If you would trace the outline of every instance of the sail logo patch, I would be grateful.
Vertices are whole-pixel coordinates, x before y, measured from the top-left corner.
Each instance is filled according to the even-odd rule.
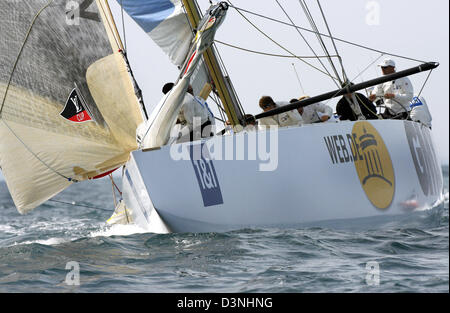
[[[405,122],[404,124],[408,142],[418,178],[423,192],[427,196],[440,194],[442,191],[442,187],[443,183],[442,178],[441,171],[438,164],[436,152],[432,143],[431,134],[429,129],[417,123],[409,122]]]
[[[205,207],[219,205],[224,203],[220,186],[217,174],[215,169],[214,164],[209,155],[208,149],[204,149],[205,145],[204,143],[190,146],[190,152],[191,160],[198,183],[201,193],[203,201]]]
[[[389,152],[381,136],[375,128],[368,122],[359,122],[354,125],[352,132],[357,138],[359,143],[360,153],[363,159],[355,162],[355,167],[362,186],[371,203],[377,208],[381,210],[387,209],[391,204],[393,200],[395,189],[395,179],[393,167]]]
[[[78,92],[76,88],[72,90],[72,91],[65,105],[64,110],[59,114],[64,118],[72,122],[78,123],[85,122],[93,120],[92,119],[85,106],[83,99]]]
[[[375,128],[367,121],[355,123],[351,134],[330,136],[324,137],[325,145],[329,153],[333,164],[342,164],[353,163],[362,187],[370,202],[377,208],[381,210],[386,210],[391,204],[393,200],[395,189],[395,179],[393,167],[389,152],[381,136]]]

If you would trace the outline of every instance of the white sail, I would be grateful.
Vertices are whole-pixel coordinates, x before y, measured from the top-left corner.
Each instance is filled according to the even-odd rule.
[[[93,178],[113,170],[127,162],[131,151],[137,148],[135,137],[135,129],[142,121],[137,99],[122,54],[111,48],[111,29],[106,29],[101,20],[105,18],[98,6],[104,1],[92,2],[88,8],[83,7],[85,1],[70,1],[73,5],[69,9],[65,0],[36,0],[34,1],[1,1],[0,6],[0,24],[3,35],[0,40],[0,165],[15,204],[20,213],[26,213],[60,192],[74,182]],[[90,14],[79,14],[81,9]]]

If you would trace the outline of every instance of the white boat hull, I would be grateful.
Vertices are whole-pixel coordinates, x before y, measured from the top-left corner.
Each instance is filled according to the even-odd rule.
[[[248,227],[279,226],[386,215],[392,215],[429,208],[442,198],[443,177],[429,129],[416,122],[384,121],[326,123],[300,127],[250,133],[216,137],[207,140],[164,147],[158,150],[134,152],[124,172],[125,205],[132,209],[134,222],[155,232],[221,232]],[[183,151],[191,152],[202,145],[210,148],[199,160],[177,160]],[[265,155],[251,149],[252,142],[257,142],[257,148],[272,152],[271,160],[262,160]],[[246,152],[242,156],[237,148],[241,143]],[[221,153],[211,147],[223,147]],[[212,153],[216,160],[208,160]],[[232,152],[225,147],[235,147]]]

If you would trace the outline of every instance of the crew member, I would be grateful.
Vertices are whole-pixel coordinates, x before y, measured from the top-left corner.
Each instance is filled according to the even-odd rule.
[[[303,123],[301,115],[295,110],[294,110],[272,116],[262,118],[258,121],[260,126],[268,126],[275,125],[280,127],[297,126],[301,126]],[[290,104],[287,102],[275,102],[270,96],[264,96],[260,99],[259,104],[260,108],[265,112],[267,112],[278,107],[280,107]]]
[[[414,91],[413,86],[409,78],[405,77],[376,86],[372,92],[369,98],[370,101],[375,101],[377,97],[383,99],[387,110],[381,116],[386,119],[407,119],[410,103],[413,99]],[[386,59],[378,66],[380,66],[384,75],[392,74],[396,72],[396,63],[391,59]]]
[[[308,124],[324,122],[328,121],[333,115],[333,109],[327,105],[319,102],[307,106],[298,108],[297,111],[301,116],[304,124]],[[305,95],[299,98],[298,100],[294,99],[291,100],[291,103],[304,100],[310,97]]]
[[[340,120],[351,120],[349,121],[363,120],[378,119],[376,107],[367,97],[360,93],[347,93],[341,98],[337,104],[336,109],[337,114],[340,118]],[[348,85],[351,86],[355,84],[351,83]],[[343,88],[347,87],[347,85],[344,85]]]
[[[191,141],[210,137],[214,135],[212,132],[212,126],[215,125],[215,120],[214,116],[205,100],[199,97],[194,96],[193,87],[189,85],[176,123],[188,128],[189,132],[189,138]],[[172,89],[174,85],[173,83],[167,83],[163,89],[163,93],[167,94]],[[200,126],[200,129],[193,129],[197,126]],[[185,129],[183,137],[185,136],[187,132]]]

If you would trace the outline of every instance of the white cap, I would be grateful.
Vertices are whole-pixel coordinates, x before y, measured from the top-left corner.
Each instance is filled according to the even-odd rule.
[[[391,59],[385,59],[382,63],[377,66],[383,67],[387,67],[391,66],[392,67],[396,67],[395,61]]]

